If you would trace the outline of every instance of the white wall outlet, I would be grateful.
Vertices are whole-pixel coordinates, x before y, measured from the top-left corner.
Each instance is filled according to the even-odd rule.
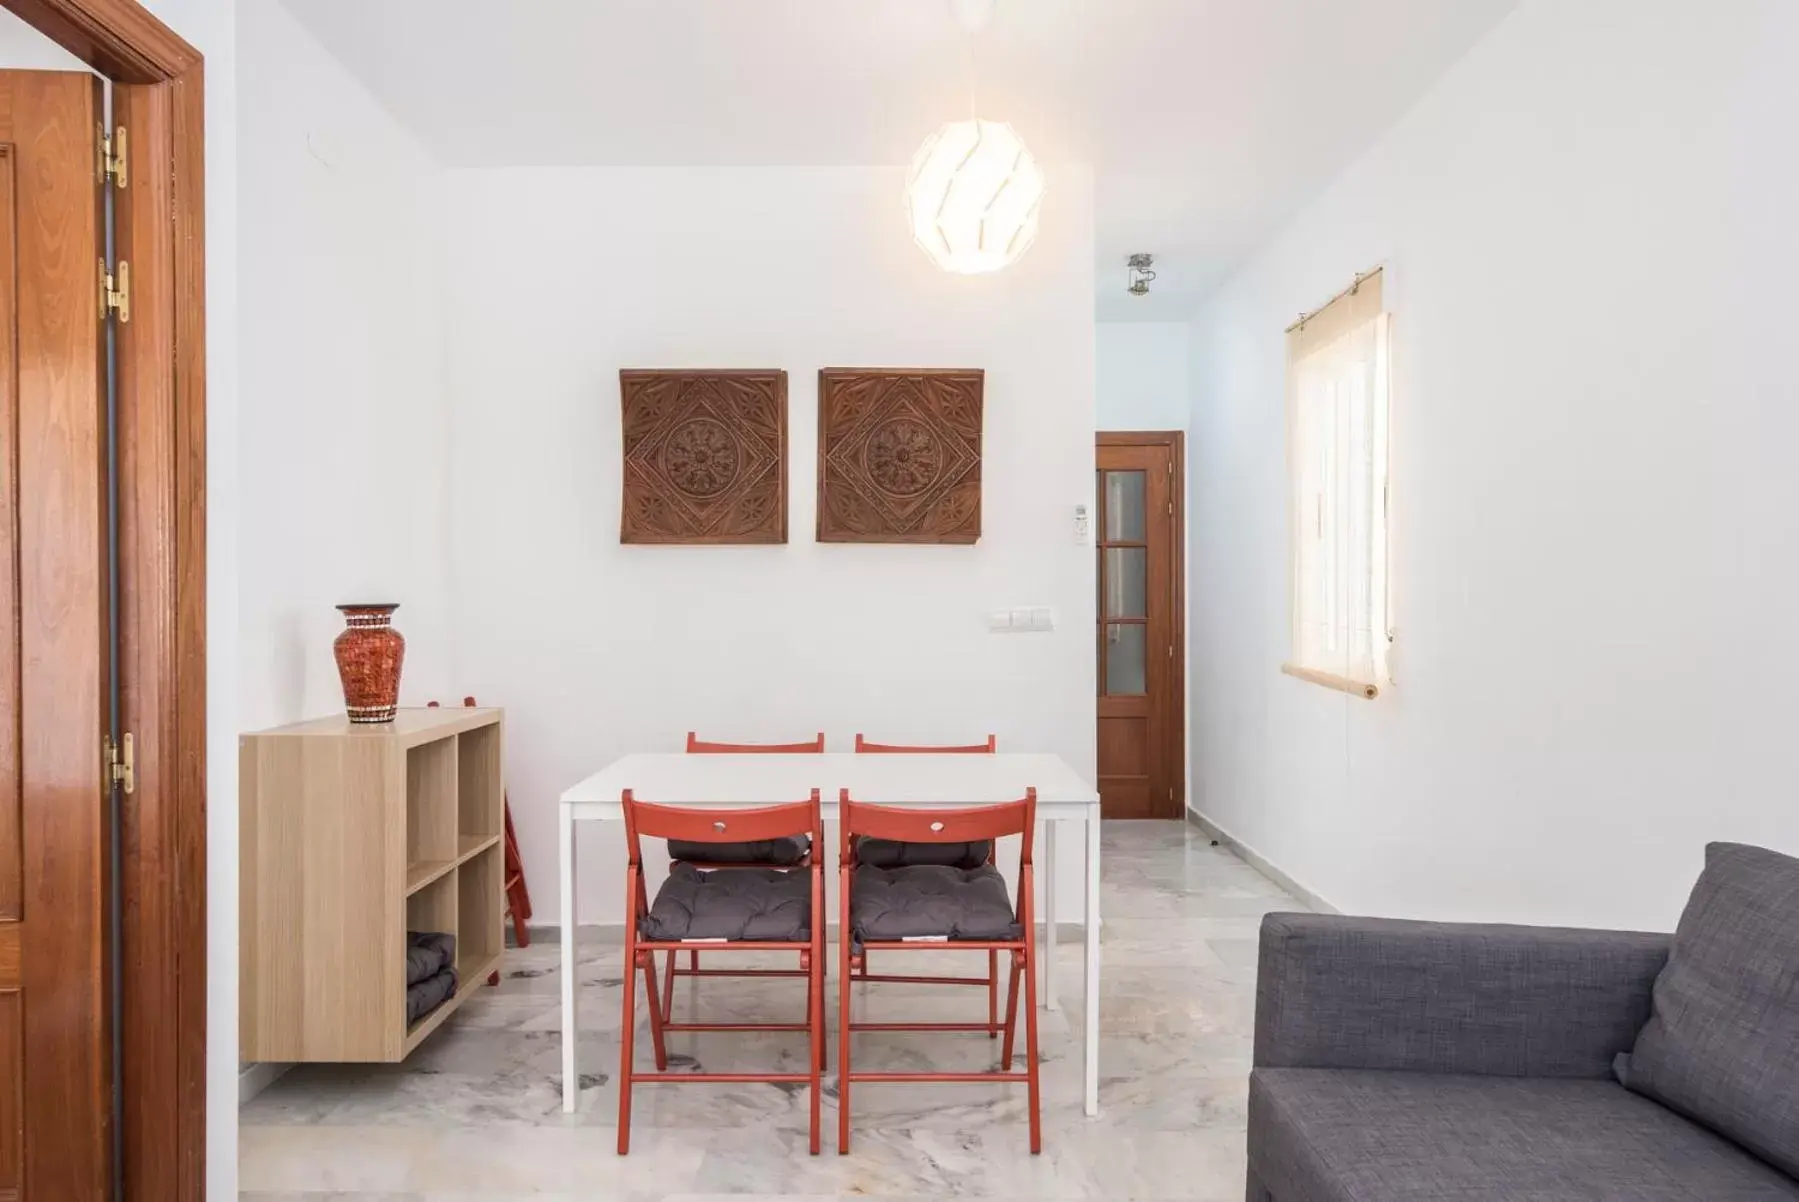
[[[1074,514],[1074,535],[1076,546],[1086,546],[1090,544],[1091,527],[1088,506],[1084,504],[1075,505]]]
[[[1053,631],[1055,627],[1053,610],[1049,607],[1037,606],[1029,610],[1029,623],[1028,628],[1034,631]]]
[[[1013,629],[1013,611],[1001,609],[990,612],[988,624],[991,633],[1010,633]]]

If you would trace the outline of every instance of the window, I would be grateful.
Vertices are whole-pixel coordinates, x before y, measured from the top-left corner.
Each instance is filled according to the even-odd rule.
[[[1292,645],[1287,673],[1373,699],[1389,681],[1388,527],[1389,318],[1382,303],[1382,276],[1378,269],[1287,331],[1288,467],[1291,492],[1290,546]]]

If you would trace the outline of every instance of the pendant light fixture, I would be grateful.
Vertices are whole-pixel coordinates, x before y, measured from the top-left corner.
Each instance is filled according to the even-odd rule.
[[[944,270],[962,275],[997,271],[1016,261],[1034,241],[1046,181],[1040,168],[1009,123],[972,116],[969,120],[948,122],[924,142],[913,161],[905,193],[907,221],[917,244]],[[971,41],[991,17],[993,0],[951,0],[957,15]]]

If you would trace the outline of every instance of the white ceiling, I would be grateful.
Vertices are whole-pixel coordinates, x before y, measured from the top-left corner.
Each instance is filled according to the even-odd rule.
[[[981,115],[1011,120],[1041,161],[1093,163],[1097,185],[1100,320],[1184,320],[1230,270],[1374,139],[1513,6],[1517,0],[1000,0],[988,29],[973,39],[956,23],[949,0],[285,0],[289,8],[444,162],[451,165],[906,164],[924,135],[969,111],[971,79]],[[1123,259],[1133,251],[1152,251],[1160,276],[1147,299],[1125,295]],[[896,201],[895,236],[905,236]]]

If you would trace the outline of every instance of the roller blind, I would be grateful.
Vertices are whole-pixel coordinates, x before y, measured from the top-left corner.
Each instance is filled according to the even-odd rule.
[[[1298,674],[1372,697],[1390,681],[1389,648],[1391,633],[1388,573],[1390,502],[1388,455],[1390,404],[1391,319],[1383,304],[1383,274],[1378,270],[1287,332],[1288,466],[1291,491],[1290,557],[1292,645],[1288,667]]]

